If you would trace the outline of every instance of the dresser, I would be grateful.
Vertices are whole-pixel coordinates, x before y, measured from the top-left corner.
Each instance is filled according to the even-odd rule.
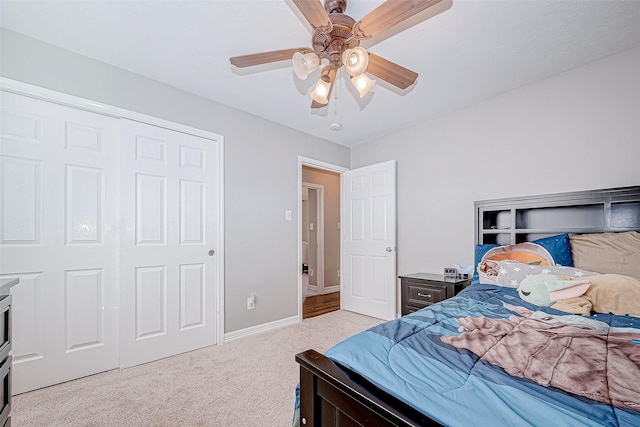
[[[401,314],[405,315],[446,299],[454,296],[464,288],[470,284],[470,279],[466,279],[446,278],[442,275],[423,273],[414,273],[400,276],[401,284]]]
[[[5,427],[11,426],[11,362],[12,364],[10,353],[12,345],[11,334],[11,312],[12,298],[10,294],[10,289],[19,283],[19,279],[4,279],[0,280],[0,378],[1,382],[0,391],[0,402],[1,406],[0,413],[0,426]]]

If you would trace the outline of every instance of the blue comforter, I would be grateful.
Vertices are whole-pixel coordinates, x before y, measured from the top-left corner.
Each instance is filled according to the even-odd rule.
[[[395,320],[390,321],[360,333],[334,346],[326,354],[331,359],[361,375],[380,388],[406,402],[436,421],[449,426],[499,426],[640,426],[640,412],[611,406],[552,387],[545,387],[525,378],[512,377],[500,367],[486,362],[470,351],[463,349],[459,350],[441,341],[441,335],[460,335],[460,324],[454,319],[467,316],[497,318],[507,318],[514,314],[513,305],[557,315],[567,315],[552,309],[533,306],[521,300],[515,289],[474,284],[455,297]],[[607,314],[595,314],[590,317],[614,327],[640,334],[640,318]],[[633,359],[640,370],[640,346],[638,346],[638,358]]]

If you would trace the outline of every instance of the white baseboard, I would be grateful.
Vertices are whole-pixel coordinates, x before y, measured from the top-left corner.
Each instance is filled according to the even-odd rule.
[[[283,319],[254,326],[236,331],[231,332],[224,335],[224,342],[226,342],[245,337],[258,334],[264,332],[275,329],[294,324],[299,324],[299,319],[297,315],[292,317]]]
[[[310,285],[306,288],[306,292],[304,295],[305,297],[310,296],[320,295],[319,293],[316,285]],[[340,285],[334,285],[332,286],[324,287],[322,295],[336,292],[340,291]]]
[[[334,286],[329,286],[324,288],[324,294],[332,293],[340,291],[340,285],[332,285]]]

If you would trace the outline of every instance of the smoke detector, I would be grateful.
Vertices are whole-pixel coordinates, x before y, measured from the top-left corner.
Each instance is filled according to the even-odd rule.
[[[331,123],[329,126],[330,130],[334,131],[338,131],[341,130],[341,124],[339,123]]]

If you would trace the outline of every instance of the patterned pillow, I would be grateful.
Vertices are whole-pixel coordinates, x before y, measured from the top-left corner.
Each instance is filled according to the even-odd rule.
[[[548,251],[557,265],[573,267],[574,265],[572,255],[572,251],[571,242],[568,233],[543,238],[532,241],[532,242],[541,246]],[[475,262],[474,274],[472,278],[474,281],[479,279],[477,268],[486,253],[491,249],[501,246],[497,244],[477,244],[475,248],[474,260]]]
[[[501,246],[497,244],[476,244],[475,251],[474,262],[475,260],[474,266],[477,268],[474,268],[474,274],[472,279],[477,281],[479,277],[477,269],[478,265],[481,263],[482,259],[487,252],[492,249]]]
[[[574,277],[577,278],[595,275],[596,273],[572,267],[562,266],[546,266],[523,264],[521,263],[505,261],[500,263],[500,269],[497,278],[497,284],[501,286],[508,287],[517,288],[522,280],[530,275],[545,274]]]
[[[500,264],[507,261],[533,265],[548,266],[555,265],[553,258],[549,252],[540,245],[529,242],[524,242],[517,244],[497,247],[489,250],[483,257],[481,262],[476,269],[479,275],[479,282],[482,284],[497,284],[497,280],[500,268]]]

